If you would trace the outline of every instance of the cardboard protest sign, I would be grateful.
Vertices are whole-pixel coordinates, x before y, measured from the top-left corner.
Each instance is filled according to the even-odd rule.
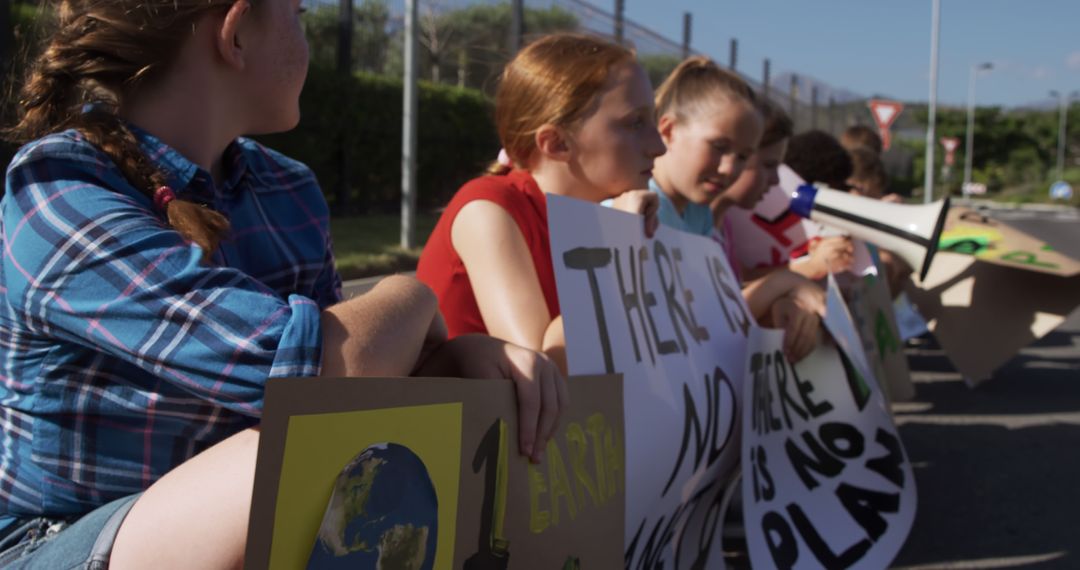
[[[868,371],[869,365],[834,281],[830,279],[827,325],[841,351],[828,342],[794,367],[782,357],[782,331],[755,329],[744,388],[747,407],[742,419],[743,505],[750,559],[755,568],[886,568],[902,546],[913,522],[916,502],[913,474],[881,391]]]
[[[939,244],[939,250],[925,280],[908,285],[908,295],[923,317],[927,318],[929,328],[958,371],[972,384],[989,379],[994,371],[1014,356],[1021,349],[1056,328],[1080,303],[1080,262],[1054,250],[1044,242],[1004,223],[962,206],[950,210]]]
[[[939,251],[971,255],[985,262],[1032,271],[1067,277],[1080,274],[1080,261],[1056,251],[1043,241],[1005,223],[988,217],[968,208],[954,206],[949,212],[944,230],[940,238]]]
[[[915,394],[906,355],[903,350],[903,342],[894,310],[894,305],[879,266],[875,271],[869,271],[860,279],[851,284],[847,304],[862,341],[864,351],[867,355],[875,377],[879,379],[887,401],[891,402],[911,400]]]
[[[723,568],[719,531],[722,482],[738,463],[737,431],[748,338],[754,324],[720,245],[712,240],[661,227],[653,239],[645,239],[639,217],[569,198],[548,196],[548,207],[552,252],[566,336],[569,370],[576,374],[617,372],[623,375],[626,446],[626,524],[624,532],[625,568]]]
[[[623,544],[624,467],[621,380],[616,376],[569,379],[571,401],[540,465],[531,465],[517,451],[516,401],[509,381],[446,379],[332,379],[310,378],[275,380],[268,383],[245,562],[247,568],[384,568],[485,570],[543,568],[615,568],[622,564]]]
[[[969,383],[975,384],[990,378],[995,370],[1012,358],[1018,351],[1056,328],[1080,303],[1080,274],[1069,277],[1018,267],[1013,264],[960,253],[938,252],[926,278],[917,284],[909,283],[907,293],[921,315],[927,319],[929,328],[955,367]]]

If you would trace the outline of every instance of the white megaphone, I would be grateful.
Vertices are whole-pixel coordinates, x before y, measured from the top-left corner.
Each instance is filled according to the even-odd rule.
[[[855,237],[893,252],[903,259],[918,273],[920,280],[924,279],[936,252],[949,207],[949,197],[927,205],[904,205],[885,202],[825,187],[803,184],[793,192],[790,207],[791,211],[802,217],[849,233]]]

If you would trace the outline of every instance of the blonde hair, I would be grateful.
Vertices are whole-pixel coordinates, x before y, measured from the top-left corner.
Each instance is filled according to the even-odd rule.
[[[703,107],[715,105],[718,98],[730,101],[741,101],[753,106],[757,106],[757,96],[747,83],[735,73],[723,69],[710,59],[703,56],[693,56],[683,61],[673,70],[656,91],[655,98],[656,116],[659,117],[672,112],[679,121],[703,111]]]
[[[211,10],[228,8],[233,0],[63,0],[56,11],[55,31],[48,37],[43,51],[30,67],[19,97],[19,122],[4,133],[11,141],[22,143],[67,129],[76,129],[91,143],[108,155],[132,185],[153,200],[156,189],[167,186],[166,176],[143,153],[134,134],[116,114],[122,99],[136,95],[140,87],[158,78],[172,63],[186,40],[191,37],[198,19]],[[176,199],[163,206],[168,223],[182,235],[202,248],[205,260],[213,253],[229,227],[228,221],[219,213],[189,201]]]
[[[636,62],[633,50],[591,36],[561,33],[544,36],[525,47],[509,62],[503,72],[495,97],[495,123],[500,141],[513,165],[521,168],[536,151],[535,135],[542,126],[549,124],[562,127],[571,127],[592,109],[598,95],[607,84],[613,71],[620,65]],[[508,172],[510,167],[496,162],[488,169],[489,173],[500,174]]]

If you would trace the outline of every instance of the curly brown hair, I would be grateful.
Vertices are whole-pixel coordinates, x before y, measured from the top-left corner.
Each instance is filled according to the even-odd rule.
[[[63,0],[55,11],[54,31],[44,39],[44,48],[29,68],[19,96],[19,121],[3,133],[10,141],[20,144],[63,130],[74,129],[111,158],[131,184],[152,199],[156,190],[167,185],[166,176],[143,153],[133,132],[116,113],[125,99],[137,96],[140,87],[151,83],[167,71],[200,18],[210,11],[228,9],[232,0]],[[205,260],[213,253],[229,228],[228,220],[219,213],[189,201],[177,199],[167,204],[165,213],[168,223],[182,235],[202,248]]]

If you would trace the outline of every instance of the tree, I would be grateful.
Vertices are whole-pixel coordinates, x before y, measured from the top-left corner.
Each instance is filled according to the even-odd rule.
[[[477,4],[455,10],[440,11],[438,2],[431,4],[421,20],[421,67],[431,70],[430,76],[433,81],[452,77],[460,87],[490,88],[492,80],[511,57],[508,47],[512,15],[509,3],[495,4]],[[544,10],[526,8],[524,14],[525,31],[530,35],[579,29],[578,17],[563,8],[555,6]],[[395,42],[395,49],[400,50],[400,42]]]
[[[6,76],[9,64],[13,60],[14,48],[14,23],[9,0],[0,0],[0,76]]]
[[[364,0],[353,12],[353,34],[351,56],[353,70],[380,73],[385,71],[391,38],[389,31],[390,13],[386,0]],[[334,5],[322,5],[305,14],[304,20],[312,64],[331,67],[336,63],[338,24],[338,7]]]
[[[639,61],[646,72],[654,89],[658,88],[661,84],[682,60],[682,58],[678,56],[663,54],[639,55]]]
[[[1055,175],[1059,115],[1057,109],[1003,109],[999,107],[977,107],[975,113],[974,149],[972,175],[973,181],[986,183],[991,191],[1006,191],[1011,193],[1034,192],[1045,193],[1045,187]],[[967,125],[967,109],[962,107],[950,108],[938,109],[936,130],[940,137],[952,136],[965,141]],[[957,152],[952,181],[947,187],[954,192],[959,192],[966,151],[963,144]],[[1072,154],[1080,140],[1080,127],[1066,137],[1067,156],[1072,156],[1075,165],[1076,154]],[[925,106],[919,106],[912,109],[915,124],[925,124],[927,113]],[[1069,121],[1080,120],[1080,105],[1073,105],[1069,110]],[[943,152],[937,152],[939,168],[941,163]],[[923,166],[920,161],[917,166],[921,172]]]
[[[441,67],[447,51],[451,49],[455,31],[452,27],[444,25],[443,19],[439,13],[440,0],[429,0],[425,5],[424,13],[419,17],[419,42],[426,51],[431,72],[431,81],[439,83],[441,75]]]

